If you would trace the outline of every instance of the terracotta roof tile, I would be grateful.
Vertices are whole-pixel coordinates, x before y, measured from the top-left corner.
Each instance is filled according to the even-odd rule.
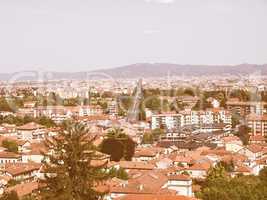
[[[141,200],[197,200],[196,198],[183,196],[177,195],[157,195],[159,194],[155,195],[156,194],[152,195],[146,194],[148,195],[143,195],[139,194],[141,195],[126,195],[122,197],[116,198],[116,200],[138,200],[136,199]]]
[[[7,188],[6,192],[16,191],[19,197],[23,197],[24,196],[32,193],[33,191],[38,189],[38,183],[36,182],[27,182],[29,183],[24,183],[20,184]]]
[[[9,163],[5,165],[5,167],[4,171],[12,175],[12,176],[16,176],[24,173],[28,173],[32,171],[39,170],[41,168],[41,164],[37,163],[19,163],[9,164]]]
[[[32,130],[41,129],[45,127],[34,122],[30,122],[30,123],[25,124],[16,128],[19,130]]]

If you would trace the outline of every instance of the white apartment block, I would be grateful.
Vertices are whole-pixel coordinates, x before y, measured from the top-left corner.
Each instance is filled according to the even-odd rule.
[[[161,128],[165,128],[170,130],[185,126],[186,125],[196,125],[209,124],[220,123],[229,124],[231,125],[232,120],[231,115],[230,113],[222,109],[209,109],[211,110],[201,111],[183,111],[177,114],[162,114],[152,115],[151,122],[151,127],[152,129]]]
[[[152,129],[163,128],[169,129],[169,130],[178,128],[184,125],[183,122],[183,115],[179,114],[160,114],[156,115],[152,115],[151,122]]]

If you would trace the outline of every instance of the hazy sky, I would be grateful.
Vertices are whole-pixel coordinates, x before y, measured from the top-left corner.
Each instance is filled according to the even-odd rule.
[[[0,0],[0,66],[1,72],[11,72],[23,70],[79,71],[111,67],[142,62],[166,62],[184,64],[214,64],[267,63],[267,0]]]

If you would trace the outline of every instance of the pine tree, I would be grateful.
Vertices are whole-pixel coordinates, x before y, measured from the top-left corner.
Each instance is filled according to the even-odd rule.
[[[1,197],[0,200],[19,200],[19,198],[16,191],[12,191],[8,193],[4,193]]]
[[[94,139],[88,135],[88,129],[83,125],[75,123],[67,123],[65,126],[65,130],[60,132],[58,136],[46,140],[46,146],[50,149],[49,153],[45,154],[46,158],[44,169],[45,171],[45,178],[43,182],[44,187],[41,191],[41,196],[43,200],[91,200],[100,199],[104,194],[96,190],[97,185],[108,178],[104,168],[105,164],[96,166],[91,161],[99,159],[99,154],[96,153],[94,145],[92,143]]]

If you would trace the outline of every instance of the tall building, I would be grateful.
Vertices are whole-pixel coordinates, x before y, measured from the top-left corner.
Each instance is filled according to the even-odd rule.
[[[251,130],[251,134],[254,135],[259,135],[266,136],[267,134],[267,114],[261,115],[253,114],[251,114],[246,117],[246,121],[248,126]]]

